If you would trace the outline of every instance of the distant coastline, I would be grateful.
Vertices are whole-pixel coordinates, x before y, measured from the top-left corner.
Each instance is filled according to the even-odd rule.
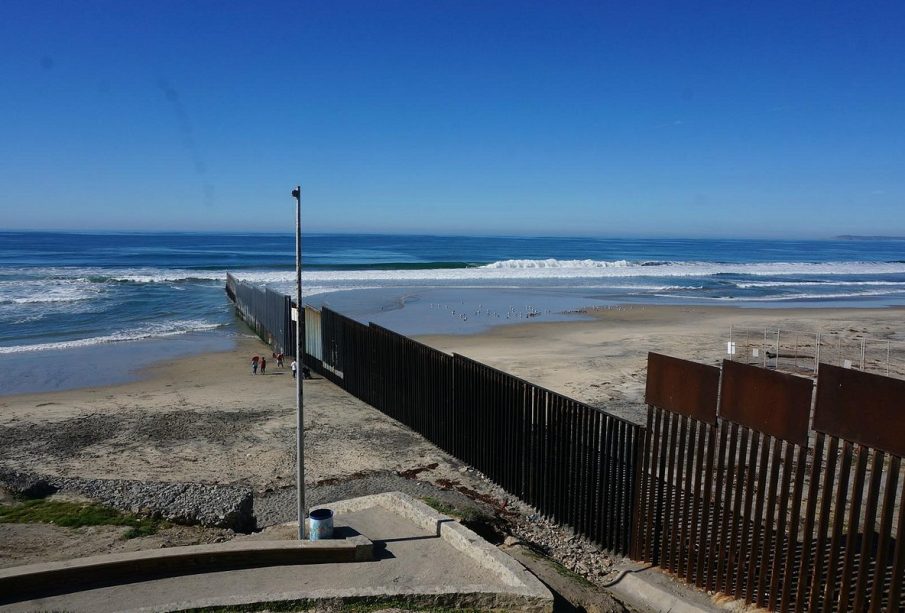
[[[870,235],[840,235],[833,238],[833,240],[867,241],[905,241],[905,236],[892,236]]]

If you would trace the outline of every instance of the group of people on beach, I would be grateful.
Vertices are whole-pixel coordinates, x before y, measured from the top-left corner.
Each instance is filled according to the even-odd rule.
[[[265,357],[263,356],[254,355],[251,360],[252,368],[252,373],[253,375],[257,374],[259,368],[262,375],[266,374],[266,368],[267,362]],[[272,358],[276,360],[278,367],[283,368],[284,366],[284,357],[283,353],[272,353]],[[293,362],[292,367],[294,373],[295,362]]]
[[[260,368],[260,375],[266,374],[266,368],[267,362],[264,356],[254,355],[251,360],[252,374],[257,375]],[[284,353],[274,353],[272,355],[272,359],[276,360],[277,366],[284,369]],[[298,365],[297,360],[293,360],[290,365],[291,372],[294,380],[297,377]],[[306,366],[302,366],[302,374],[305,379],[311,379],[310,369]]]

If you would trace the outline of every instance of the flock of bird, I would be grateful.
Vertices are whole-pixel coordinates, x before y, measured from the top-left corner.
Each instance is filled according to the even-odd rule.
[[[504,319],[510,320],[515,319],[526,319],[536,317],[542,314],[540,310],[530,305],[525,306],[523,311],[520,307],[513,305],[509,305],[508,311],[504,313],[485,308],[483,304],[478,304],[472,316],[483,316],[491,318]],[[472,314],[467,312],[461,307],[465,303],[460,303],[459,311],[448,304],[434,303],[430,303],[430,308],[439,310],[444,309],[449,312],[451,316],[456,317],[464,321],[468,321],[468,317]],[[549,314],[551,310],[547,309],[545,313]]]

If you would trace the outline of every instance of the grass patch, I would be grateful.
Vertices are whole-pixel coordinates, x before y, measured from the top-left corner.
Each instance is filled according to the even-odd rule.
[[[409,600],[391,597],[362,597],[364,598],[331,601],[315,600],[307,600],[283,601],[219,607],[208,607],[188,610],[194,613],[249,613],[261,611],[262,607],[271,613],[300,612],[310,613],[319,612],[354,613],[371,613],[388,609],[398,609],[404,611],[442,613],[491,613],[491,610],[438,605],[433,603],[429,604],[421,604],[417,602],[417,597]]]
[[[0,505],[0,523],[45,523],[74,528],[89,526],[106,525],[127,526],[131,529],[125,534],[126,539],[151,535],[170,525],[162,520],[144,517],[130,513],[122,512],[96,504],[39,499],[26,501],[16,505]]]
[[[586,587],[594,587],[593,583],[581,575],[569,569],[554,559],[546,556],[530,548],[525,547],[521,550],[528,556],[548,564],[560,575],[575,581],[580,584]]]
[[[423,502],[441,514],[447,515],[463,522],[475,522],[483,517],[481,512],[472,508],[461,508],[432,497],[427,496],[420,498]]]

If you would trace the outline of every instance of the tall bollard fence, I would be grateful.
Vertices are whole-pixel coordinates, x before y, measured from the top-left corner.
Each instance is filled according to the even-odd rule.
[[[444,353],[374,324],[364,324],[327,309],[304,308],[305,362],[316,372],[478,470],[513,495],[604,548],[658,565],[688,582],[773,611],[902,611],[905,569],[905,534],[903,455],[905,449],[905,381],[821,364],[815,380],[726,360],[720,368],[649,353],[646,392],[647,426],[640,426],[465,357]],[[229,276],[227,290],[244,319],[264,338],[295,334],[290,302],[271,299]],[[282,331],[266,327],[284,322]]]
[[[268,288],[263,288],[237,281],[231,274],[227,273],[226,292],[234,303],[237,313],[246,323],[253,330],[278,353],[292,354],[295,346],[294,326],[291,320],[291,298]]]

